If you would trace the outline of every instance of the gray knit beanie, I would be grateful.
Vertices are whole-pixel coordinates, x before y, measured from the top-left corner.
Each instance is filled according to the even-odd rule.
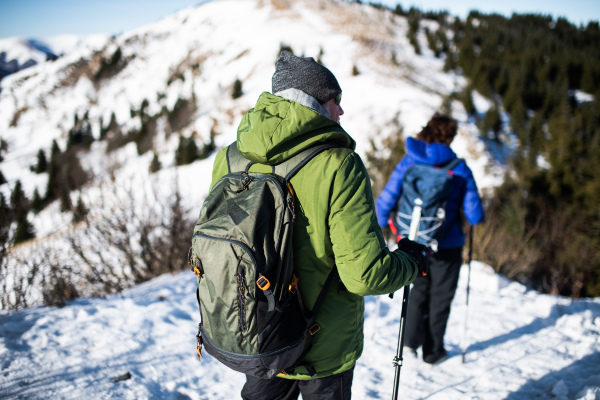
[[[338,82],[332,72],[322,65],[318,63],[311,57],[298,57],[287,51],[282,51],[275,65],[275,71],[272,77],[272,94],[291,88],[299,89],[313,97],[322,105],[342,92]]]

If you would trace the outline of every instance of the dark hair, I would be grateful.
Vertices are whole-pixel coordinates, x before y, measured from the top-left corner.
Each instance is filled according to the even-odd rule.
[[[457,132],[457,121],[449,116],[443,115],[436,112],[423,129],[416,135],[417,139],[424,141],[430,144],[433,143],[439,143],[449,145],[453,140]]]

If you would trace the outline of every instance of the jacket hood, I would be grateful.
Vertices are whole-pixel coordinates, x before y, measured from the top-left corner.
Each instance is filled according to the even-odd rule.
[[[410,137],[406,141],[406,147],[408,155],[415,160],[416,163],[430,165],[442,165],[457,157],[451,148],[447,145],[437,143],[427,144],[426,142]]]
[[[344,130],[340,125],[315,111],[298,103],[263,91],[255,106],[245,114],[238,128],[237,135],[237,144],[239,152],[246,158],[254,162],[262,164],[275,165],[283,162],[311,146],[324,142],[334,142],[343,147],[354,150],[356,146],[355,142]]]

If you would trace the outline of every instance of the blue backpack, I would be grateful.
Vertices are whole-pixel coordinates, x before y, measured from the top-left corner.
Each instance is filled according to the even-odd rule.
[[[402,195],[396,207],[396,211],[390,214],[390,227],[398,241],[403,237],[414,237],[416,242],[429,246],[436,253],[438,249],[438,242],[443,238],[448,225],[446,219],[446,206],[449,195],[452,189],[453,174],[452,169],[459,165],[463,160],[458,157],[441,166],[436,166],[420,164],[415,164],[407,170],[402,182]]]

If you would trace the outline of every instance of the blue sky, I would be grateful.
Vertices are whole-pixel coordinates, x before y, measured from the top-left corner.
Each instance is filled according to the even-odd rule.
[[[111,34],[123,32],[157,20],[176,11],[199,3],[202,0],[0,0],[0,38],[19,36],[42,38],[62,34],[73,34],[84,35],[98,33],[107,33]],[[591,20],[600,21],[600,0],[511,0],[493,1],[455,0],[413,0],[409,1],[375,0],[388,5],[393,6],[398,3],[406,9],[413,5],[423,10],[447,10],[453,15],[464,17],[468,14],[469,10],[476,9],[486,13],[495,12],[508,16],[514,12],[522,13],[529,12],[551,15],[555,18],[563,16],[576,24],[586,24]]]

